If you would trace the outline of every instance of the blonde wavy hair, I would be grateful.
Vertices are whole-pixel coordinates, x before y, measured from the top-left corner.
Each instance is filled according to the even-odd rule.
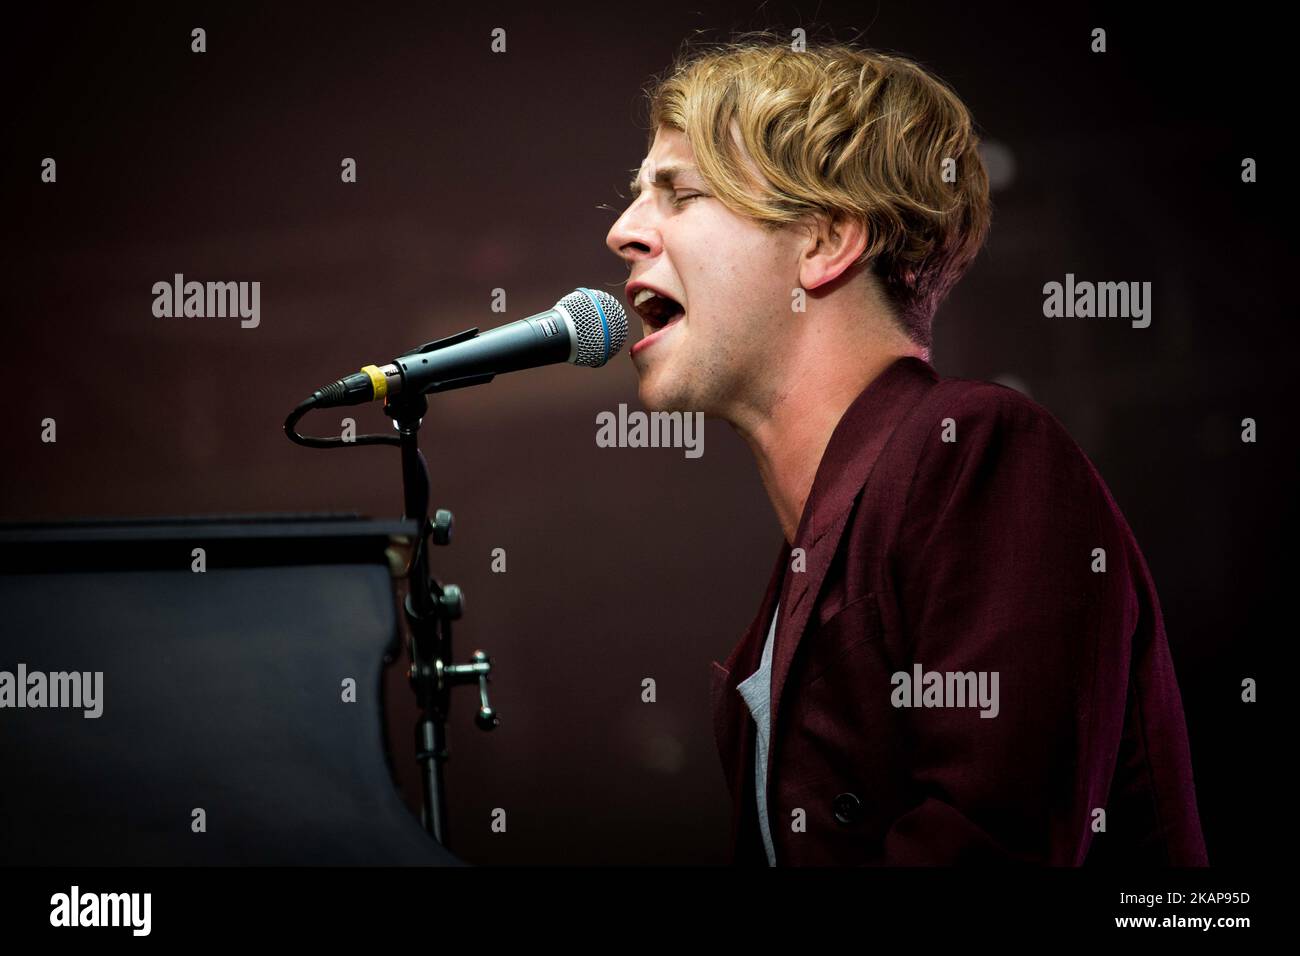
[[[983,244],[991,218],[988,181],[969,111],[945,83],[909,59],[837,43],[795,52],[788,41],[769,34],[746,34],[742,38],[698,48],[684,47],[670,68],[646,89],[650,116],[648,149],[660,125],[683,132],[691,144],[702,176],[724,206],[774,229],[812,215],[859,217],[868,231],[867,247],[858,262],[869,262],[902,328],[912,340],[929,349],[933,316],[942,300],[968,267]],[[746,152],[765,180],[755,184],[732,137],[733,123]]]

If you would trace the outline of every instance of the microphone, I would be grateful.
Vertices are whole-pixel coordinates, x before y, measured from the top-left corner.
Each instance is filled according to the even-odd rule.
[[[481,333],[475,328],[424,345],[381,366],[369,365],[316,391],[304,404],[319,408],[359,404],[403,393],[434,391],[488,382],[497,374],[562,362],[595,368],[603,365],[623,348],[628,330],[627,315],[618,300],[605,291],[579,287],[548,310]]]

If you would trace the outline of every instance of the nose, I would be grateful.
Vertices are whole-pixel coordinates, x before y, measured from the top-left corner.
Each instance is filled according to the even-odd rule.
[[[643,195],[631,203],[611,228],[606,238],[606,244],[614,254],[622,258],[630,269],[638,259],[651,258],[659,254],[661,241],[657,230],[648,219],[648,206]]]

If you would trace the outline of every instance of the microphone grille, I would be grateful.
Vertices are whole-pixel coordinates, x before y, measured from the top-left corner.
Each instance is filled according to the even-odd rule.
[[[626,340],[628,324],[624,309],[617,299],[607,292],[580,287],[564,297],[556,306],[565,309],[572,318],[577,331],[578,345],[573,364],[596,368],[603,365],[621,350]]]

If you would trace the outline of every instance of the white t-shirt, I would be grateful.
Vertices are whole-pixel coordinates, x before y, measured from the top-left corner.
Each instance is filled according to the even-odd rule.
[[[774,611],[759,667],[752,675],[737,685],[737,690],[743,697],[757,726],[755,748],[755,777],[758,818],[769,866],[775,866],[775,855],[767,812],[766,789],[766,774],[770,727],[771,662],[773,653],[775,629],[779,604]]]

